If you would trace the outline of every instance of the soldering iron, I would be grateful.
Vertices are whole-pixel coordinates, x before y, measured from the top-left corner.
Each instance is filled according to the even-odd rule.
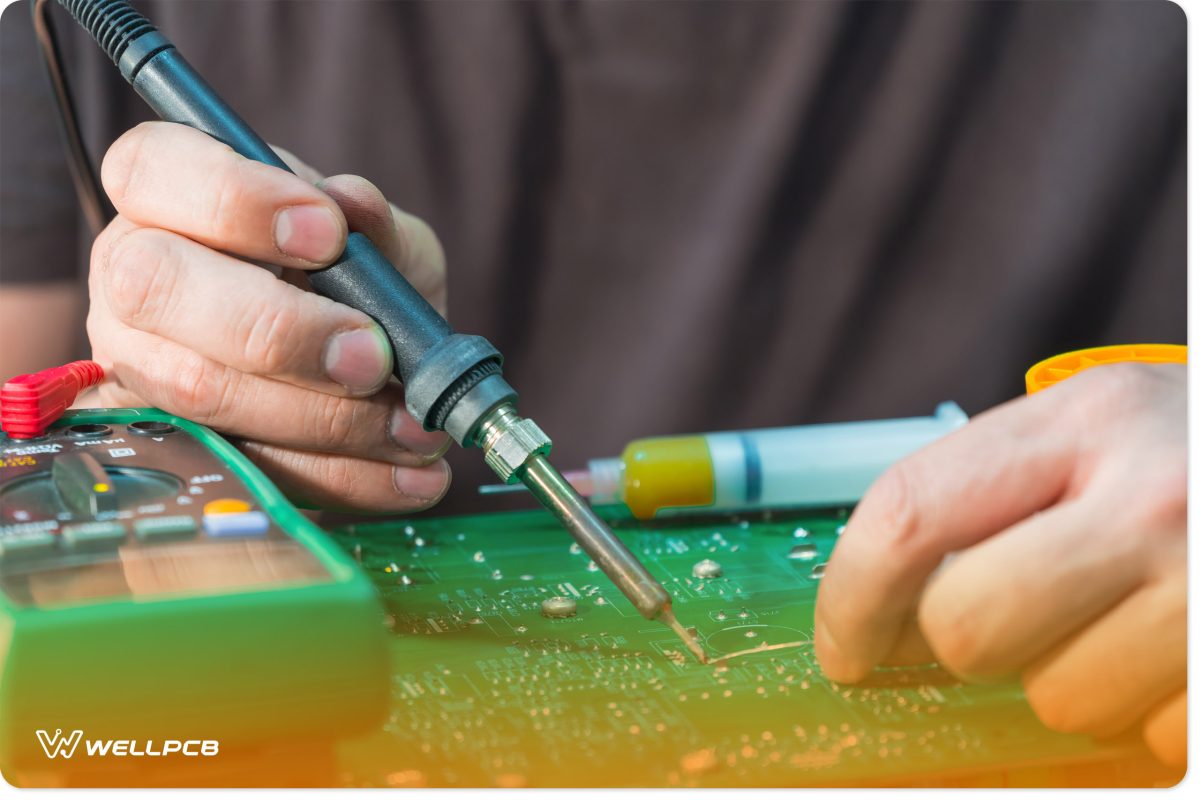
[[[483,337],[456,332],[364,235],[351,232],[344,252],[331,266],[307,273],[314,291],[368,314],[382,326],[392,346],[396,375],[404,383],[407,409],[428,431],[445,430],[460,446],[480,448],[488,465],[506,484],[520,482],[560,520],[578,543],[646,619],[659,620],[672,628],[698,660],[707,660],[699,642],[676,620],[668,593],[549,462],[550,440],[534,421],[517,414],[517,393],[501,375],[502,355]],[[162,119],[196,128],[227,144],[244,157],[290,171],[281,158],[213,90],[167,38],[125,0],[57,0],[88,31],[137,92]],[[50,29],[45,0],[31,0],[46,54],[61,109],[71,110]],[[82,149],[72,115],[64,113],[68,143],[74,155]]]

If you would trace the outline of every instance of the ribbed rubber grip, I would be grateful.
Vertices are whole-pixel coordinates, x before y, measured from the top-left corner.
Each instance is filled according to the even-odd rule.
[[[155,32],[156,28],[125,0],[57,0],[89,33],[116,65],[130,43],[144,34]]]

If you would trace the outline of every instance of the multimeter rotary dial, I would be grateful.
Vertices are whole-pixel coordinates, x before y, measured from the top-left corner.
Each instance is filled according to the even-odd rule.
[[[118,511],[174,497],[184,490],[184,482],[176,475],[160,470],[137,467],[102,465],[90,452],[64,454],[54,460],[52,469],[26,476],[0,487],[0,523],[15,523],[17,514],[25,518],[54,518],[67,513],[77,519],[95,518],[100,519],[116,515]]]

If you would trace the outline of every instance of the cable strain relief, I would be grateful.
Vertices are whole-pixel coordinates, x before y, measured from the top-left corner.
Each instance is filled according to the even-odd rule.
[[[79,383],[79,387],[77,391],[81,392],[99,383],[104,378],[104,370],[98,363],[88,360],[81,360],[65,365]]]
[[[125,0],[57,0],[77,22],[87,30],[114,63],[118,64],[127,47],[137,38],[156,31],[155,26]]]

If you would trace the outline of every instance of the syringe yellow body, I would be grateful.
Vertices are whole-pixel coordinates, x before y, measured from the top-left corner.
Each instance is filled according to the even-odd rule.
[[[618,499],[628,507],[636,518],[649,519],[668,509],[712,507],[715,499],[716,481],[712,456],[706,435],[646,438],[633,441],[625,449],[619,459],[621,476]],[[603,499],[594,494],[593,501],[598,503]]]
[[[623,503],[639,519],[703,512],[725,512],[854,504],[868,487],[891,464],[962,425],[967,417],[954,403],[942,403],[933,416],[639,439],[630,443],[619,458],[590,460],[587,471],[565,474],[594,504]]]

